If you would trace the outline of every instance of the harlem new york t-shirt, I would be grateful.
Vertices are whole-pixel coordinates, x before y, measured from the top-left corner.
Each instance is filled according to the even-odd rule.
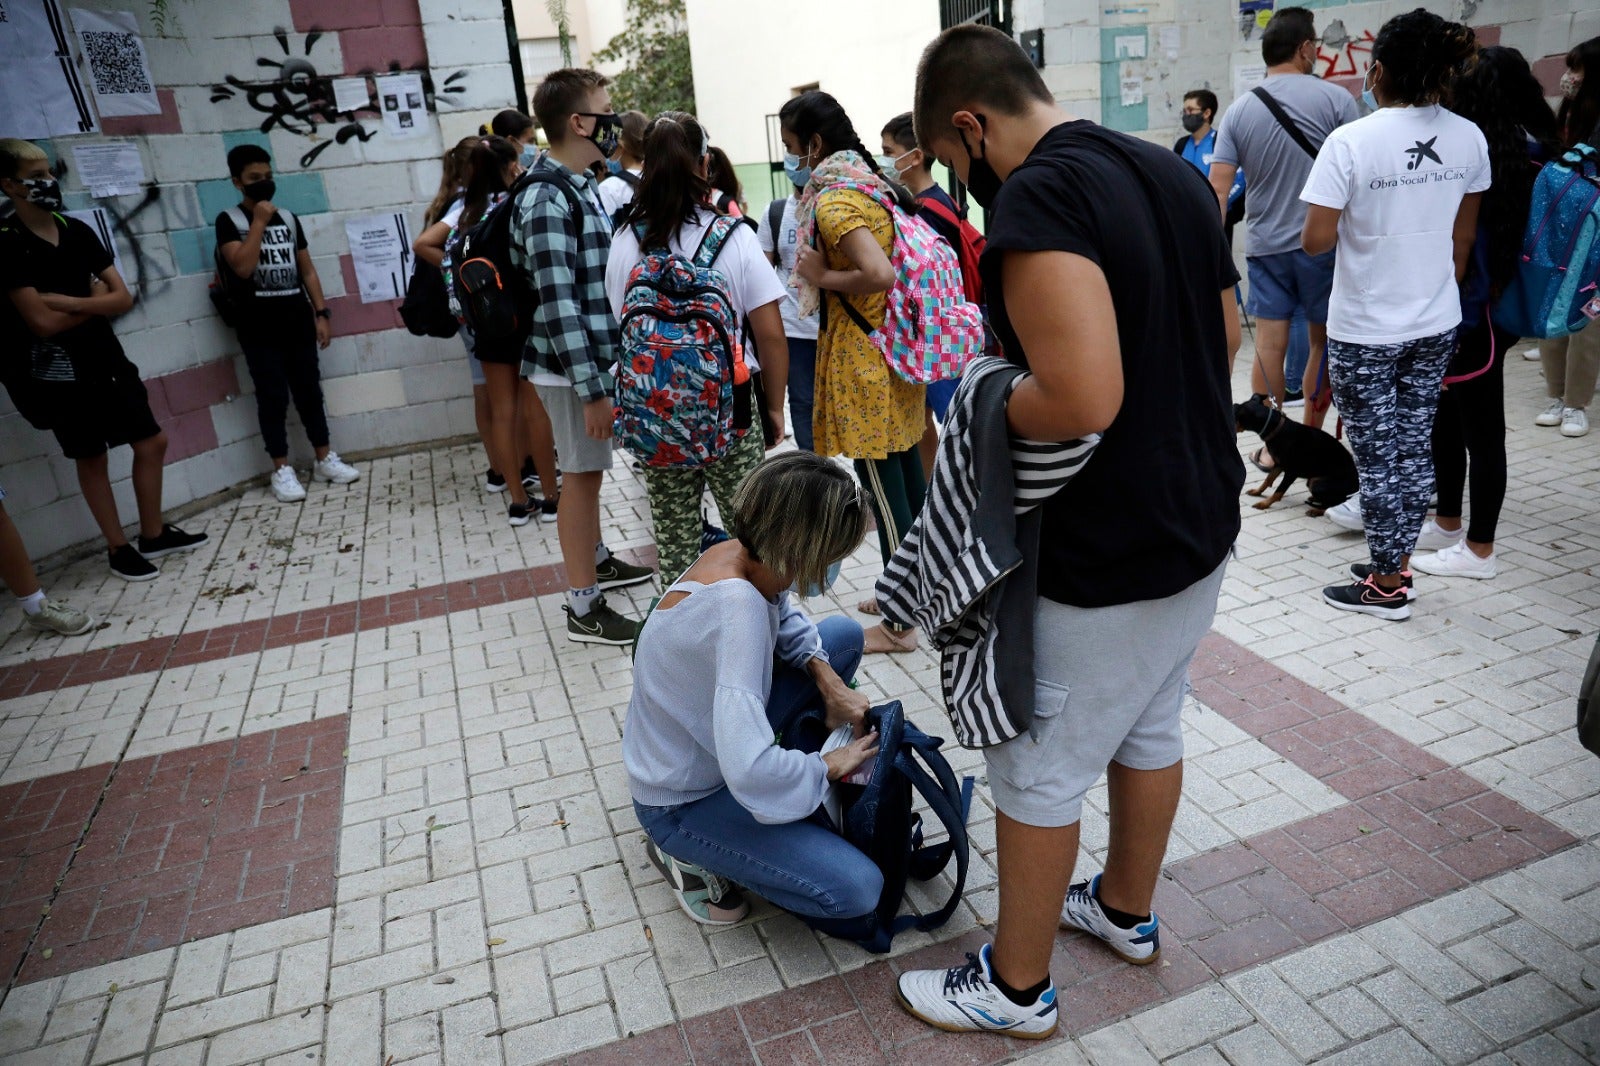
[[[258,265],[250,280],[253,284],[253,292],[238,292],[241,330],[267,329],[282,332],[290,330],[311,331],[314,323],[310,302],[304,291],[296,254],[308,245],[298,218],[292,224],[276,211],[263,231]],[[216,236],[219,247],[244,239],[230,211],[224,211],[216,221]]]

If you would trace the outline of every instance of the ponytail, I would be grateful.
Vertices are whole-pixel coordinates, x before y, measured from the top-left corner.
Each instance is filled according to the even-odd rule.
[[[481,140],[472,150],[470,158],[471,177],[464,194],[464,207],[457,226],[458,231],[464,232],[479,221],[487,210],[491,196],[507,191],[502,175],[506,166],[518,160],[519,153],[514,143],[502,137],[492,135]]]
[[[779,111],[780,126],[794,134],[803,145],[814,137],[821,137],[824,156],[847,150],[859,153],[865,164],[891,191],[899,207],[909,213],[917,210],[917,199],[902,185],[889,179],[884,175],[873,154],[867,151],[846,112],[833,96],[820,90],[811,90],[787,101]]]
[[[642,223],[645,231],[640,248],[667,247],[680,227],[695,219],[708,198],[710,185],[701,170],[709,150],[709,135],[695,117],[682,112],[665,112],[651,122],[644,132],[644,167],[632,201],[618,223],[619,228]]]
[[[466,137],[443,154],[440,185],[424,216],[425,226],[431,226],[442,218],[452,201],[462,194],[464,188],[471,180],[471,152],[479,143],[479,137]]]

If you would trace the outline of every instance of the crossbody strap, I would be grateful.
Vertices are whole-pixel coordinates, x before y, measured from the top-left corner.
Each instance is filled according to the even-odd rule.
[[[1262,86],[1257,85],[1252,90],[1253,95],[1260,99],[1276,120],[1300,148],[1313,158],[1317,157],[1320,148],[1310,141],[1279,104]]]

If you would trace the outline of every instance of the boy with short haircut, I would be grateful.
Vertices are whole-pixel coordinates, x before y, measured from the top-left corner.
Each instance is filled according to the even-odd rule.
[[[38,403],[66,457],[75,461],[84,499],[106,540],[111,572],[128,581],[149,581],[160,573],[149,560],[194,549],[207,540],[206,534],[191,534],[163,522],[161,504],[166,437],[153,416],[138,370],[127,358],[108,320],[131,309],[134,301],[109,252],[85,223],[64,216],[61,190],[44,151],[27,140],[0,139],[0,190],[13,204],[16,216],[0,226],[0,282],[21,322],[23,345]],[[110,482],[107,449],[125,444],[133,448],[132,481],[142,531],[136,549],[125,536]]]
[[[611,468],[614,412],[612,370],[619,353],[619,327],[606,295],[605,278],[612,229],[589,169],[616,151],[622,124],[612,109],[605,76],[585,69],[563,69],[548,75],[535,94],[534,111],[551,149],[529,169],[544,178],[526,183],[514,204],[510,253],[513,265],[523,273],[539,297],[521,371],[532,381],[550,417],[564,478],[556,520],[569,589],[566,611],[568,638],[575,642],[625,646],[634,643],[641,624],[610,609],[602,592],[649,581],[654,571],[628,564],[609,553],[600,536],[600,493],[605,472]],[[579,211],[574,213],[571,199],[557,182],[574,192]]]
[[[254,384],[261,435],[274,467],[270,486],[279,502],[302,502],[307,495],[289,461],[285,419],[291,395],[316,456],[312,478],[336,484],[350,484],[361,475],[331,449],[320,379],[317,349],[326,349],[331,341],[330,315],[300,221],[271,202],[276,191],[269,154],[257,144],[242,144],[229,151],[227,159],[233,185],[241,192],[242,203],[219,214],[215,224],[220,271],[232,272],[222,280],[235,306],[235,328]]]

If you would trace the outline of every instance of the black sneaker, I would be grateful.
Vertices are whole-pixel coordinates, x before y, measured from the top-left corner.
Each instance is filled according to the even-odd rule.
[[[160,573],[159,569],[130,544],[124,544],[109,551],[109,565],[113,574],[127,581],[134,582],[143,582],[155,579]]]
[[[1408,601],[1415,601],[1418,597],[1414,584],[1413,572],[1409,569],[1402,571],[1402,585]],[[1375,573],[1375,569],[1371,564],[1363,563],[1351,564],[1350,572],[1357,581],[1364,581]]]
[[[529,523],[532,506],[531,500],[523,504],[511,503],[508,508],[508,521],[511,526],[516,527],[524,526]]]
[[[556,522],[558,517],[559,497],[541,499],[539,503],[540,521],[547,524]]]
[[[506,482],[504,477],[491,468],[486,474],[484,481],[484,491],[492,493],[499,493],[506,490]]]
[[[1327,587],[1322,592],[1326,602],[1338,609],[1397,621],[1409,619],[1411,611],[1404,588],[1386,590],[1377,585],[1376,580],[1371,577],[1353,584]]]
[[[537,482],[537,471],[533,460],[531,456],[525,456],[524,462],[521,469],[520,477],[523,484],[528,485],[530,481]]]
[[[562,607],[567,615],[567,631],[569,640],[573,642],[619,646],[627,646],[636,642],[642,623],[623,617],[608,606],[605,598],[601,595],[586,616],[575,616],[569,604]]]
[[[621,588],[648,582],[655,574],[654,569],[628,564],[613,555],[596,567],[597,583],[602,590]]]
[[[147,538],[141,535],[138,542],[138,552],[147,559],[156,559],[175,554],[194,550],[207,541],[208,537],[205,533],[190,534],[171,524],[165,524],[160,535],[154,538]]]

